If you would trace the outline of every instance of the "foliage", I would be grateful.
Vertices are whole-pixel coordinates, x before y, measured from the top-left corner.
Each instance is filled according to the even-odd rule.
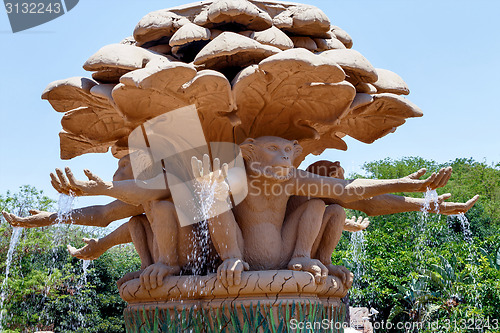
[[[19,193],[12,193],[11,191],[7,191],[5,195],[0,195],[0,211],[4,211],[11,212],[19,216],[25,216],[28,214],[28,210],[32,209],[45,210],[50,210],[54,208],[54,201],[47,196],[43,195],[43,191],[38,191],[33,187],[26,185],[20,187]]]
[[[364,170],[369,178],[391,178],[405,176],[423,167],[433,172],[444,166],[452,165],[454,171],[448,185],[438,190],[438,194],[451,193],[453,201],[465,202],[476,194],[480,195],[479,201],[466,215],[470,224],[471,239],[465,236],[467,225],[458,218],[413,212],[383,216],[370,217],[370,226],[365,232],[364,274],[357,279],[351,292],[351,302],[358,306],[373,307],[380,312],[376,320],[386,322],[389,318],[394,322],[439,323],[440,332],[466,332],[466,329],[452,327],[445,329],[447,321],[473,320],[477,322],[500,319],[500,272],[497,259],[500,242],[499,198],[500,184],[500,165],[489,165],[469,159],[460,159],[441,165],[433,161],[427,161],[421,158],[406,158],[396,161],[388,159],[365,164]],[[349,234],[345,233],[332,258],[334,262],[341,263],[342,259],[349,258]],[[486,327],[482,332],[498,332],[492,324],[490,330]],[[360,212],[349,212],[349,215],[360,215]],[[433,331],[420,328],[419,332]]]
[[[138,270],[139,261],[132,246],[115,247],[90,264],[85,273],[81,261],[70,256],[66,248],[66,244],[82,245],[81,238],[94,236],[90,230],[68,225],[57,225],[43,228],[25,229],[14,254],[10,275],[5,290],[6,292],[4,330],[12,332],[32,332],[40,330],[53,330],[57,332],[124,332],[123,309],[126,305],[119,296],[116,287],[116,281],[127,272]],[[25,186],[17,193],[8,192],[5,196],[0,196],[0,205],[3,209],[24,216],[28,214],[27,210],[32,208],[53,211],[56,203],[31,187]],[[5,259],[12,229],[3,219],[0,227],[5,236],[2,240],[0,251],[2,265],[1,272],[5,272]]]

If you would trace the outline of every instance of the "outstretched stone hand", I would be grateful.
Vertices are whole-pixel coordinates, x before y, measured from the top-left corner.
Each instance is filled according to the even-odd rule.
[[[77,249],[71,245],[67,245],[67,248],[71,256],[84,260],[94,260],[100,257],[107,249],[99,244],[99,239],[84,238],[82,239],[86,244],[83,248]]]
[[[217,158],[214,159],[213,167],[213,171],[211,171],[210,160],[209,156],[206,153],[203,157],[203,162],[199,160],[193,155],[191,163],[192,165],[192,170],[195,178],[199,183],[210,187],[214,186],[214,194],[216,199],[220,201],[226,201],[228,197],[229,191],[229,186],[225,180],[227,178],[228,170],[228,165],[224,163],[221,169],[220,160]]]
[[[29,210],[30,216],[26,217],[20,217],[8,212],[2,211],[3,216],[8,223],[14,227],[31,228],[48,226],[52,224],[50,217],[55,213],[36,210]]]
[[[364,218],[361,216],[356,219],[355,215],[351,218],[345,220],[344,230],[352,232],[355,232],[364,230],[368,227],[370,222],[368,218]]]
[[[432,173],[432,175],[426,179],[422,180],[420,178],[428,171],[424,168],[403,178],[402,177],[402,181],[409,185],[406,191],[411,192],[425,192],[428,190],[434,190],[438,188],[442,187],[446,185],[451,176],[452,171],[452,167],[448,167],[440,169],[438,173]]]
[[[448,200],[451,196],[450,192],[445,194],[440,195],[437,200],[437,205],[431,202],[431,212],[447,215],[454,215],[462,213],[465,213],[473,207],[476,202],[479,199],[479,195],[476,195],[465,203],[447,202],[444,200]]]
[[[52,186],[60,193],[79,196],[98,195],[102,195],[109,186],[107,183],[87,169],[84,170],[85,175],[88,177],[89,181],[82,181],[76,180],[70,168],[66,166],[65,170],[66,176],[60,169],[56,169],[56,174],[50,173]]]

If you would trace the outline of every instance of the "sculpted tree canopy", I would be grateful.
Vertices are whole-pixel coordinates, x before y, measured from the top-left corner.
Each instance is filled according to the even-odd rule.
[[[214,0],[152,12],[140,20],[134,30],[134,35],[117,44],[104,46],[86,61],[83,68],[93,73],[91,78],[71,78],[51,83],[42,95],[59,112],[64,112],[60,136],[61,158],[68,159],[87,153],[112,151],[116,158],[123,157],[128,149],[127,138],[132,131],[146,121],[167,112],[192,104],[196,105],[207,141],[241,143],[248,137],[277,136],[300,141],[304,152],[295,162],[299,164],[308,153],[318,154],[328,148],[346,150],[347,146],[342,138],[347,135],[366,143],[370,143],[392,132],[409,118],[422,116],[420,109],[399,95],[406,95],[410,92],[402,78],[388,70],[375,68],[358,52],[352,49],[352,39],[344,30],[332,24],[321,10],[313,6],[272,1]]]

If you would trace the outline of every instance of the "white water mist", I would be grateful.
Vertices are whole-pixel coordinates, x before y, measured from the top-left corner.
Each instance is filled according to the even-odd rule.
[[[3,331],[3,323],[5,311],[4,308],[4,303],[7,296],[7,289],[10,270],[14,254],[18,243],[21,237],[23,228],[15,227],[12,233],[8,251],[7,255],[5,276],[0,289],[0,332]]]

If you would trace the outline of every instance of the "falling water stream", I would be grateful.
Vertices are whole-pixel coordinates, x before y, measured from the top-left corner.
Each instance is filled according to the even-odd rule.
[[[65,246],[68,242],[68,226],[64,222],[72,219],[71,216],[75,202],[75,196],[61,194],[58,201],[57,224],[53,227],[56,228],[52,242],[52,258],[53,264],[49,272],[49,280],[57,265],[58,257],[59,255],[58,250],[61,246]],[[92,261],[88,260],[80,260],[82,269],[82,273],[78,279],[71,288],[74,288],[74,292],[70,308],[72,310],[77,314],[77,322],[73,322],[73,329],[76,329],[80,327],[85,327],[85,321],[84,310],[87,306],[85,299],[82,293],[87,284],[88,269]],[[45,297],[48,297],[49,290],[47,287]]]
[[[71,219],[71,215],[75,199],[73,195],[60,194],[58,200],[58,206],[57,217],[54,225],[52,226],[53,230],[51,242],[51,257],[52,263],[48,265],[48,271],[47,278],[48,284],[44,289],[43,297],[40,303],[45,304],[49,300],[49,296],[51,292],[52,276],[57,270],[59,254],[58,253],[58,249],[67,239],[67,227],[64,222],[69,219]],[[40,316],[43,320],[41,321],[46,325],[50,325],[50,314],[46,312],[46,307],[45,305]]]
[[[421,209],[422,214],[415,227],[415,234],[416,240],[415,251],[417,258],[417,268],[422,270],[425,260],[426,260],[424,250],[426,242],[428,238],[428,228],[427,226],[430,218],[429,213],[432,212],[439,213],[438,206],[438,195],[436,190],[432,190],[428,189],[424,195],[424,201],[423,205]]]
[[[439,214],[439,210],[434,210],[435,207],[439,207],[438,202],[438,193],[434,190],[429,190],[425,193],[424,200],[424,204],[421,210],[422,212],[422,216],[420,222],[415,231],[417,236],[416,253],[420,268],[424,268],[422,266],[426,259],[423,252],[424,247],[423,245],[427,238],[427,233],[429,232],[427,224],[430,218],[429,214],[431,211]],[[478,273],[477,265],[474,262],[477,255],[473,249],[473,245],[474,241],[470,227],[470,223],[467,218],[463,213],[461,213],[450,217],[455,218],[460,222],[463,238],[468,244],[468,260],[470,264],[471,272],[473,297],[476,307],[481,308],[482,306],[481,302],[479,302],[479,293],[477,289],[476,279],[475,277]]]
[[[82,260],[82,268],[83,272],[81,277],[81,281],[83,281],[83,282],[84,287],[87,283],[87,280],[88,270],[92,261],[93,260]]]
[[[0,291],[0,332],[3,331],[4,307],[4,303],[6,298],[7,288],[7,284],[13,257],[17,245],[21,237],[23,228],[18,227],[14,227],[12,233],[9,247],[7,256],[6,265],[5,277],[2,283]]]
[[[52,250],[50,254],[52,263],[48,265],[47,281],[53,281],[53,274],[57,271],[60,264],[59,259],[61,246],[65,246],[69,241],[69,230],[72,224],[68,225],[67,221],[71,220],[71,216],[75,202],[75,196],[62,194],[58,198],[58,208],[56,222],[52,227],[52,231],[51,246]],[[83,297],[80,297],[87,283],[87,279],[88,269],[91,261],[81,260],[82,266],[82,273],[79,278],[72,286],[68,286],[68,291],[74,294],[69,305],[69,310],[76,313],[77,319],[73,324],[73,329],[85,326],[85,318],[83,311],[87,306]],[[50,314],[46,304],[40,315],[42,327],[51,327]],[[48,284],[44,289],[43,296],[41,300],[41,304],[45,304],[50,300],[51,288],[52,283],[48,282]]]
[[[360,231],[352,232],[350,242],[349,251],[351,255],[351,260],[353,265],[353,269],[352,273],[354,274],[353,286],[360,289],[361,284],[361,280],[364,274],[364,264],[363,264],[365,257],[365,242],[364,231],[362,230]]]
[[[197,245],[195,248],[194,255],[195,265],[192,272],[197,275],[203,274],[204,269],[208,263],[208,257],[209,241],[210,237],[207,220],[212,216],[213,205],[215,204],[215,184],[198,183],[197,193],[199,201],[199,205],[200,213],[204,220],[197,224],[199,225],[195,233],[195,244]]]
[[[470,227],[470,223],[464,213],[457,214],[459,215],[454,215],[458,220],[460,222],[463,235],[464,239],[468,244],[468,260],[470,264],[471,269],[472,287],[474,298],[473,296],[475,306],[482,309],[482,305],[479,301],[479,293],[477,289],[477,284],[476,277],[478,274],[478,268],[475,262],[478,255],[473,251],[474,245],[474,241]]]

